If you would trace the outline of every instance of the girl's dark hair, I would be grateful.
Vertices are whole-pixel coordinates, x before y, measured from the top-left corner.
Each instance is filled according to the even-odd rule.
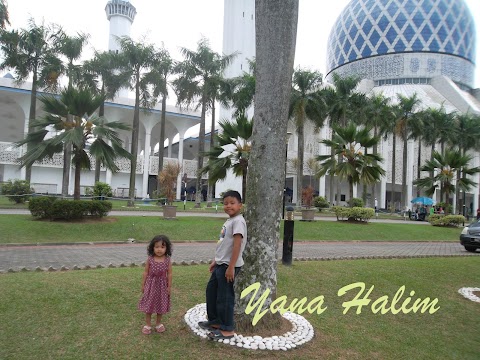
[[[147,252],[149,256],[154,256],[154,248],[156,243],[158,242],[162,242],[164,243],[166,247],[166,251],[165,255],[169,257],[171,257],[172,253],[172,244],[168,237],[164,235],[156,235],[150,242],[147,248]]]

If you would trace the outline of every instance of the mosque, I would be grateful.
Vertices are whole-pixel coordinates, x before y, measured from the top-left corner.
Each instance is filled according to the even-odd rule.
[[[480,113],[480,89],[474,89],[475,53],[476,35],[474,20],[464,0],[352,0],[341,13],[332,28],[327,48],[327,69],[323,72],[328,82],[334,72],[343,76],[357,75],[362,79],[358,90],[367,94],[382,93],[396,102],[397,94],[410,96],[416,93],[421,100],[422,107],[445,108],[447,112]],[[0,117],[3,129],[0,135],[0,181],[25,177],[16,160],[23,150],[12,147],[12,142],[19,140],[24,136],[28,125],[29,87],[15,87],[11,78],[2,78],[0,82]],[[224,26],[223,53],[228,54],[238,50],[240,54],[225,72],[225,77],[235,77],[248,70],[248,60],[255,57],[255,0],[224,0]],[[185,139],[185,131],[199,122],[199,114],[183,111],[173,106],[167,108],[168,157],[181,163],[188,178],[194,178],[196,166],[195,157],[196,139]],[[158,143],[160,114],[157,106],[150,115],[142,115],[139,148],[143,150],[137,171],[137,197],[146,197],[157,174],[158,158],[154,156],[154,148]],[[394,207],[400,209],[409,204],[400,204],[402,169],[402,156],[396,156],[395,188],[391,188],[392,137],[381,142],[379,150],[385,160],[383,166],[386,172],[374,194],[369,194],[370,206],[376,197],[380,208]],[[60,193],[61,183],[62,153],[33,167],[32,184],[37,192]],[[110,22],[110,50],[115,50],[114,35],[128,35],[136,13],[135,7],[128,1],[110,0],[106,7],[107,18]],[[121,94],[119,98],[107,104],[106,117],[131,123],[133,116],[133,102]],[[325,126],[318,135],[307,129],[305,140],[305,163],[313,156],[330,153],[319,141],[330,136],[331,130]],[[113,174],[104,169],[101,179],[112,185],[119,195],[128,191],[129,162],[124,162],[119,173]],[[408,201],[414,194],[415,188],[417,142],[408,141],[407,178]],[[241,189],[241,182],[231,174],[216,185],[216,195],[228,188]],[[321,196],[329,196],[329,176],[314,181],[314,186]],[[475,188],[466,195],[465,203],[475,210],[478,206],[479,189]],[[297,185],[294,167],[287,161],[287,186],[294,189]],[[296,137],[292,136],[287,145],[289,159],[296,158]],[[93,186],[93,172],[82,176],[83,186]],[[306,166],[303,187],[312,181],[311,170]],[[347,187],[344,183],[339,204],[346,204]],[[219,118],[230,118],[230,110],[221,108]],[[480,166],[479,153],[474,153],[474,166]],[[128,149],[130,134],[124,133],[125,145]],[[361,196],[361,185],[354,192],[354,196]],[[291,201],[296,202],[296,190]],[[172,146],[174,137],[180,139]],[[180,190],[180,177],[176,196]]]
[[[474,82],[476,33],[473,17],[464,0],[351,0],[343,10],[332,27],[327,46],[327,68],[324,73],[328,84],[334,72],[343,77],[353,76],[361,78],[358,91],[368,94],[383,94],[395,104],[398,93],[408,97],[416,93],[420,99],[422,108],[439,108],[443,106],[448,113],[453,112],[480,114],[480,89],[473,89]],[[379,151],[384,159],[382,166],[387,172],[373,194],[369,194],[367,204],[373,207],[376,198],[379,208],[403,209],[405,205],[411,208],[410,200],[416,192],[413,182],[416,178],[417,168],[415,156],[418,150],[418,141],[408,140],[407,189],[406,203],[400,205],[403,161],[402,156],[396,155],[395,187],[392,192],[392,136],[380,144]],[[224,54],[239,49],[241,54],[231,69],[226,76],[236,76],[246,67],[245,59],[254,57],[252,28],[254,29],[254,0],[234,1],[225,0]],[[312,170],[307,167],[308,159],[320,154],[329,154],[329,149],[325,148],[318,140],[331,137],[331,130],[325,126],[319,134],[314,134],[313,128],[305,130],[304,180],[302,186],[307,186],[312,180]],[[329,175],[314,182],[319,194],[329,199],[330,192],[337,189],[329,189]],[[479,187],[466,194],[465,203],[471,210],[478,208]],[[287,187],[297,189],[295,170],[287,159]],[[292,136],[287,146],[289,159],[296,158],[297,138]],[[346,205],[348,191],[346,181],[337,204]],[[217,184],[217,188],[227,188],[235,186],[235,179],[231,176],[224,183]],[[354,197],[361,197],[362,185],[354,188]],[[475,153],[473,166],[480,166],[479,154]],[[422,151],[422,162],[429,158],[427,151]],[[396,151],[401,153],[398,139]],[[296,190],[291,201],[296,202]],[[251,41],[245,41],[245,36],[249,37]],[[234,21],[234,13],[239,17]],[[479,183],[478,175],[474,182]]]

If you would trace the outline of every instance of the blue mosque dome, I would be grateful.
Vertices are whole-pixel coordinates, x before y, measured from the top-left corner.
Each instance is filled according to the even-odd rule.
[[[344,75],[353,75],[378,81],[406,78],[428,79],[440,75],[447,76],[463,87],[471,88],[473,84],[475,61],[475,23],[467,5],[463,0],[352,0],[341,13],[331,31],[328,42],[327,63],[327,76],[334,72]]]

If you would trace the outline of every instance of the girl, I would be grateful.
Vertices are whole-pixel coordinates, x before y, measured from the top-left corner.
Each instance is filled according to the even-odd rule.
[[[166,235],[157,235],[150,242],[147,249],[148,257],[146,263],[142,281],[142,291],[143,295],[138,304],[138,309],[146,314],[146,323],[141,332],[146,335],[151,334],[152,330],[151,319],[153,313],[157,313],[155,331],[161,333],[165,331],[165,326],[161,323],[162,315],[170,311],[170,298],[172,279],[172,266],[171,262],[172,244]]]

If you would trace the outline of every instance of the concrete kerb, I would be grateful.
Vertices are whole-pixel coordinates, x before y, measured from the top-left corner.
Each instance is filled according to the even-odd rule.
[[[362,256],[356,257],[352,256],[332,257],[294,257],[293,260],[298,262],[321,261],[328,261],[337,260],[346,261],[350,260],[381,259],[398,259],[421,258],[446,257],[450,258],[454,257],[475,256],[475,254],[466,254],[462,255],[454,254],[448,254],[436,255],[427,254],[423,255],[393,255],[385,256],[381,255],[377,256]],[[74,265],[71,269],[65,266],[61,266],[60,268],[48,267],[39,267],[31,268],[23,267],[17,270],[10,268],[6,271],[0,269],[0,274],[27,272],[50,272],[78,270],[89,270],[109,268],[145,267],[145,262],[140,263],[131,263],[127,265],[123,263],[116,265],[111,263],[106,266],[101,264],[98,264],[94,266],[88,265],[82,266]],[[207,260],[172,262],[172,266],[205,265],[211,263],[211,259]],[[281,260],[279,260],[277,264],[282,265]]]

